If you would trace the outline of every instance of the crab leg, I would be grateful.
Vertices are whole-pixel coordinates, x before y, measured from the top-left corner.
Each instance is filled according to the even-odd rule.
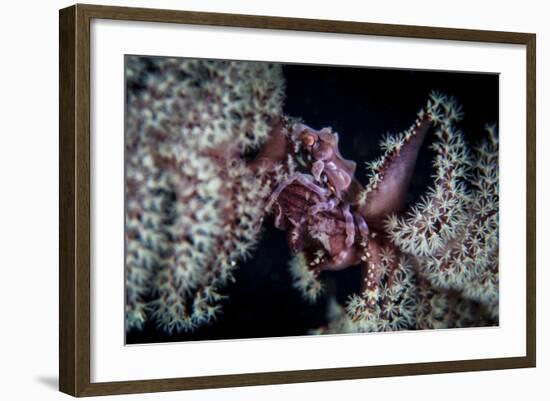
[[[367,246],[368,241],[369,229],[367,224],[364,218],[358,212],[354,212],[353,215],[355,222],[356,225],[361,236],[361,241],[362,239],[361,245],[365,247]]]
[[[345,226],[346,236],[345,243],[348,248],[352,246],[355,240],[355,227],[354,220],[349,208],[349,205],[345,205],[342,209],[342,211],[345,221]]]
[[[314,215],[320,212],[331,210],[337,205],[338,201],[337,199],[333,198],[325,202],[319,202],[317,203],[313,206],[308,211],[310,215]]]
[[[320,181],[321,177],[321,173],[323,172],[325,165],[325,164],[322,160],[318,160],[314,162],[312,166],[312,173],[314,178],[318,181]]]
[[[325,197],[330,194],[330,191],[315,184],[312,177],[308,175],[301,173],[296,173],[284,181],[275,189],[270,197],[268,204],[270,206],[276,201],[282,191],[291,184],[296,181],[308,189],[315,193],[321,197]]]

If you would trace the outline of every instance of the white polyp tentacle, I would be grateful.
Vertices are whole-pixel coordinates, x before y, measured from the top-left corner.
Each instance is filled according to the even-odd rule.
[[[345,226],[346,236],[345,243],[347,247],[351,247],[353,244],[355,240],[355,227],[354,220],[349,208],[349,205],[345,205],[342,209],[343,217],[344,215],[346,225]]]

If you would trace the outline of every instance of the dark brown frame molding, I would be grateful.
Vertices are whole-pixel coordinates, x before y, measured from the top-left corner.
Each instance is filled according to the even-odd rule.
[[[60,38],[60,68],[59,72],[60,92],[59,115],[60,122],[59,209],[60,240],[59,335],[59,390],[74,396],[86,396],[242,386],[411,375],[535,367],[536,363],[536,269],[535,265],[536,235],[536,175],[535,126],[536,34],[366,23],[244,15],[86,5],[79,4],[60,10],[59,16]],[[527,196],[526,322],[526,356],[518,357],[342,368],[273,372],[149,380],[90,383],[90,100],[90,22],[93,18],[104,19],[288,30],[450,40],[517,44],[526,46],[527,88]]]

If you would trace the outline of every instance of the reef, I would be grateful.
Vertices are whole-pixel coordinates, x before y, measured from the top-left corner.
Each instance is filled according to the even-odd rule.
[[[263,202],[269,191],[268,183],[258,179],[240,155],[265,141],[275,120],[280,116],[284,89],[280,67],[271,64],[137,57],[128,56],[126,70],[128,90],[125,145],[126,159],[126,329],[142,327],[146,319],[153,319],[160,329],[168,333],[188,331],[211,321],[220,312],[220,288],[231,281],[238,262],[249,256],[254,246],[265,207]]]
[[[326,325],[311,328],[311,333],[336,333],[498,325],[498,135],[496,126],[487,126],[483,140],[471,148],[458,127],[464,113],[453,98],[433,91],[409,128],[400,133],[387,135],[380,143],[381,157],[366,163],[366,184],[361,184],[356,161],[347,159],[339,145],[340,135],[329,127],[310,127],[305,120],[283,114],[285,84],[280,64],[128,56],[126,66],[127,85],[126,164],[126,330],[140,330],[148,320],[166,334],[189,332],[212,322],[222,311],[224,287],[233,280],[239,264],[252,257],[263,226],[271,224],[287,233],[290,272],[295,289],[312,304],[325,292],[321,273],[359,266],[361,274],[360,292],[350,295],[344,305],[331,300]],[[419,152],[428,135],[433,156],[431,184],[422,196],[411,205],[406,200]]]

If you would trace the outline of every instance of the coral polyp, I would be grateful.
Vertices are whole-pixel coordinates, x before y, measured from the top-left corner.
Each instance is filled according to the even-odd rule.
[[[486,126],[486,135],[472,147],[459,127],[464,113],[454,98],[437,92],[427,93],[424,106],[403,132],[384,136],[379,146],[381,155],[370,161],[351,159],[339,142],[355,134],[309,123],[284,111],[285,83],[282,65],[266,63],[141,57],[128,55],[126,63],[127,86],[126,153],[126,332],[143,330],[149,324],[167,335],[189,333],[213,323],[230,301],[223,291],[233,284],[239,265],[259,257],[257,245],[270,225],[287,233],[289,281],[306,303],[326,309],[323,324],[309,328],[311,333],[335,333],[498,325],[499,310],[498,239],[498,133],[495,125]],[[336,275],[347,268],[360,270],[354,289],[342,304],[324,282],[326,272]],[[432,162],[429,184],[411,200],[411,187],[415,182],[415,166],[427,146]]]
[[[152,319],[160,329],[168,333],[188,331],[209,322],[220,312],[221,288],[232,279],[237,262],[250,255],[256,241],[268,188],[245,163],[240,154],[267,139],[272,123],[281,113],[284,84],[279,66],[262,63],[250,63],[134,57],[127,59],[127,80],[133,90],[128,90],[126,141],[126,329],[141,328],[147,319]]]

